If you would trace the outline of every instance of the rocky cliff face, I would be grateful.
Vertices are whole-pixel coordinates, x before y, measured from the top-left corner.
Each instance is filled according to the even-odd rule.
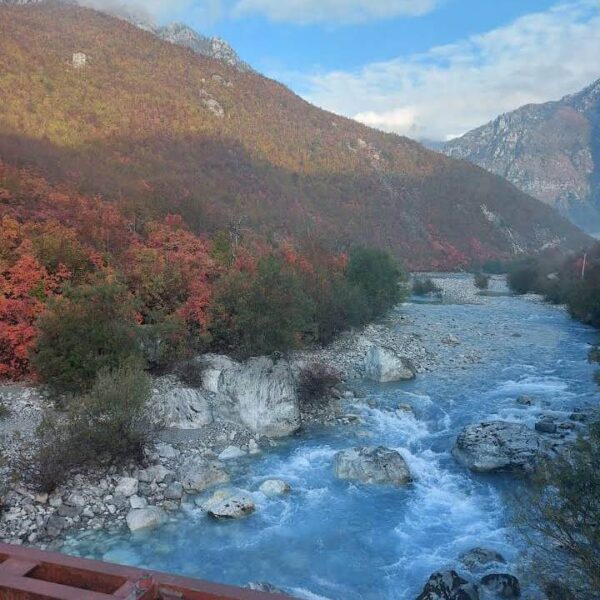
[[[592,232],[600,232],[600,79],[581,92],[566,97],[559,101],[536,105],[527,105],[513,112],[502,115],[492,122],[470,132],[444,146],[443,151],[451,157],[465,159],[506,178],[527,193],[554,207],[577,224]]]
[[[177,45],[188,48],[200,55],[218,60],[241,71],[246,71],[250,70],[250,66],[239,58],[236,52],[227,42],[220,38],[203,36],[184,24],[178,23],[173,23],[167,26],[154,29],[154,33],[159,37],[164,40]]]

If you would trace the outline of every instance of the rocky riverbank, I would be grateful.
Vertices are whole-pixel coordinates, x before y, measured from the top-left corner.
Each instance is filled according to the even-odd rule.
[[[369,401],[356,390],[356,382],[367,377],[379,382],[406,380],[435,369],[461,370],[490,358],[464,334],[460,320],[437,322],[434,310],[424,320],[408,314],[405,308],[397,307],[383,321],[339,337],[331,346],[297,353],[286,357],[260,357],[241,363],[224,356],[204,355],[193,361],[192,367],[197,377],[187,383],[172,374],[155,379],[151,405],[154,419],[162,425],[159,435],[146,450],[143,464],[106,465],[73,473],[66,484],[50,495],[40,494],[28,485],[22,469],[23,449],[31,440],[49,400],[42,389],[24,386],[5,386],[0,391],[10,416],[0,421],[4,483],[1,493],[4,509],[0,521],[0,540],[57,548],[68,535],[84,532],[138,530],[166,522],[186,506],[196,503],[215,519],[241,518],[253,512],[252,494],[286,494],[289,490],[289,483],[273,477],[248,490],[226,489],[239,467],[277,444],[280,438],[300,434],[311,423],[350,424],[359,421],[352,412],[352,405]],[[486,427],[474,425],[457,446],[456,458],[475,471],[484,463],[501,470],[515,462],[515,455],[529,464],[539,448],[555,447],[573,436],[579,416],[566,423],[541,418],[538,431],[515,432],[512,426],[496,428],[510,438],[508,445]],[[340,454],[337,460],[340,478],[362,481],[388,480],[409,484],[412,478],[401,456],[387,448],[364,447]],[[340,372],[342,380],[321,404],[305,406],[297,395],[297,381],[303,368],[314,363],[326,365]],[[462,304],[483,301],[469,281],[444,278],[435,280],[443,289],[441,302]],[[494,332],[499,336],[512,336],[510,329]],[[497,447],[510,450],[510,456],[500,456]],[[217,492],[210,498],[203,497],[214,488]]]

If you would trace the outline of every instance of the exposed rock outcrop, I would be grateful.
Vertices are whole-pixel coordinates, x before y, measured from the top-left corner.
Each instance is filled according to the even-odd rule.
[[[468,160],[507,179],[525,192],[553,206],[580,226],[592,232],[600,231],[600,189],[598,185],[600,169],[597,153],[600,117],[600,79],[580,92],[566,97],[558,101],[524,106],[447,143],[443,151],[450,156]]]
[[[214,408],[220,418],[240,423],[255,433],[273,438],[287,436],[299,429],[301,423],[296,391],[296,381],[290,364],[284,360],[275,360],[267,357],[251,358],[243,363],[235,363],[220,372],[217,387],[219,399]]]
[[[337,477],[341,479],[355,481],[368,484],[380,484],[405,485],[411,482],[412,478],[405,460],[397,451],[380,446],[378,447],[361,447],[344,450],[336,454],[334,460],[334,470]]]

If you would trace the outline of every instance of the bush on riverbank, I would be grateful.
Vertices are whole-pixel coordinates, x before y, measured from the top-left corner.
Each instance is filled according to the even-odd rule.
[[[483,291],[488,289],[489,285],[490,277],[483,273],[476,273],[474,276],[474,284],[476,288]]]
[[[312,363],[305,366],[301,371],[298,380],[297,393],[300,404],[304,407],[309,407],[321,403],[325,400],[330,397],[332,388],[339,384],[341,380],[340,374],[329,366],[319,363]]]
[[[36,482],[41,491],[50,492],[63,482],[73,468],[102,461],[142,460],[144,447],[150,440],[153,429],[148,418],[147,406],[152,390],[151,378],[144,371],[139,362],[131,359],[114,369],[105,368],[98,372],[94,385],[89,393],[70,405],[67,417],[46,416],[38,429],[38,447],[34,461]]]
[[[587,324],[600,328],[600,243],[588,252],[585,261],[582,254],[566,257],[555,254],[547,254],[534,258],[530,258],[513,265],[508,274],[507,281],[511,290],[518,294],[535,293],[543,295],[547,301],[557,304],[565,304],[573,317]]]
[[[412,293],[417,296],[425,296],[431,294],[435,294],[441,292],[440,287],[435,284],[431,278],[417,278],[413,281],[412,288]]]

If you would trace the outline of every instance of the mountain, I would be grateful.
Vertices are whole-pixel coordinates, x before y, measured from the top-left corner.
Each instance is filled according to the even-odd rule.
[[[523,191],[558,209],[561,213],[590,232],[600,232],[600,79],[582,91],[554,102],[527,105],[507,114],[446,144],[443,151],[449,156],[468,160],[494,173],[505,177]]]
[[[339,251],[361,243],[389,248],[412,269],[449,269],[496,257],[507,257],[553,245],[579,249],[589,238],[547,206],[521,192],[506,181],[464,161],[456,161],[401,136],[387,134],[314,107],[277,82],[170,43],[126,21],[93,10],[59,2],[44,2],[22,6],[0,5],[0,159],[11,165],[34,167],[51,183],[67,184],[83,193],[112,201],[136,223],[169,213],[180,213],[194,231],[208,233],[225,228],[255,230],[277,238],[315,236]]]

